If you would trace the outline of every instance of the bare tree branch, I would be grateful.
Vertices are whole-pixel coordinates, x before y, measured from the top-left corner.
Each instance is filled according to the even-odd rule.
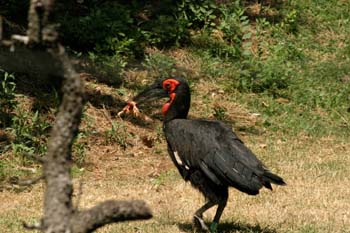
[[[75,233],[80,233],[91,232],[95,230],[100,227],[110,223],[123,221],[143,219],[148,219],[152,217],[151,211],[146,205],[144,201],[115,201],[111,200],[99,204],[93,208],[83,211],[75,213],[70,223],[71,227],[71,231]]]
[[[52,43],[56,41],[57,37],[57,33],[51,21],[50,23],[50,15],[54,4],[54,0],[32,0],[30,6],[28,14],[28,30],[27,32],[29,44],[33,44],[35,45],[40,44],[43,42],[47,43],[48,42]]]

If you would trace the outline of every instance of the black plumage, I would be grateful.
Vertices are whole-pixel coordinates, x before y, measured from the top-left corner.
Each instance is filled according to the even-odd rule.
[[[167,141],[169,154],[173,162],[179,171],[184,180],[190,181],[193,186],[203,193],[208,202],[194,213],[194,221],[196,225],[203,229],[207,229],[202,218],[203,212],[215,205],[219,205],[210,230],[215,230],[226,204],[228,196],[228,187],[233,187],[241,191],[250,195],[256,195],[263,186],[272,190],[271,183],[279,185],[284,185],[285,183],[282,178],[270,172],[243,143],[231,129],[231,128],[219,121],[199,120],[194,120],[186,119],[190,106],[190,90],[186,81],[181,78],[168,78],[158,81],[135,98],[136,102],[147,102],[147,96],[155,96],[154,92],[161,97],[168,96],[170,97],[169,101],[163,106],[164,122],[163,130]]]
[[[230,128],[221,122],[217,121],[174,119],[164,124],[164,130],[168,144],[170,155],[177,166],[181,174],[191,173],[195,169],[199,169],[206,176],[217,186],[231,186],[236,188],[241,191],[251,195],[256,195],[263,186],[272,190],[270,183],[281,183],[282,179],[270,173],[255,156],[233,132]],[[187,180],[186,175],[182,177]]]

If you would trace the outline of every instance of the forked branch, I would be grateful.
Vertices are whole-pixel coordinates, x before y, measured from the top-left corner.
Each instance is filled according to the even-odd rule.
[[[135,220],[148,219],[152,217],[151,212],[144,201],[116,201],[110,200],[99,204],[96,206],[84,211],[80,211],[74,214],[72,219],[70,223],[72,232],[77,233],[91,232],[104,225],[116,222]]]

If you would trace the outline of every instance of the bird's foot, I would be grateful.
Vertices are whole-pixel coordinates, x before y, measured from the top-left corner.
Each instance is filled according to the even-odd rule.
[[[201,216],[194,215],[193,217],[193,221],[196,232],[198,231],[199,232],[209,232],[209,228],[206,225],[204,221]]]
[[[213,221],[211,225],[210,226],[210,233],[217,233],[217,229],[218,223],[214,221]]]

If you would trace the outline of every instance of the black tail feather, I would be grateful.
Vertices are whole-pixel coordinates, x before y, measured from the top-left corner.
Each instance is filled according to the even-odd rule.
[[[286,184],[283,179],[279,176],[270,172],[271,171],[265,171],[263,177],[262,182],[265,187],[271,190],[272,190],[271,182],[272,183],[278,185],[286,185]]]

